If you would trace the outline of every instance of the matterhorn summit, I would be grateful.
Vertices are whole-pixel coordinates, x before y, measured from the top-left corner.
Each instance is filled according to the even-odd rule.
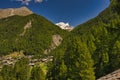
[[[70,26],[69,23],[60,22],[55,24],[60,27],[62,29],[71,31],[71,30],[74,28]]]

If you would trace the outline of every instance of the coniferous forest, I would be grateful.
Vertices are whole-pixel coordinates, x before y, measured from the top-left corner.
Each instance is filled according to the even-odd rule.
[[[29,66],[29,59],[28,59],[24,57],[20,59],[13,65],[4,65],[2,69],[0,71],[0,80],[95,80],[116,70],[120,68],[120,0],[110,0],[111,3],[108,8],[107,8],[103,11],[96,17],[74,28],[71,32],[64,30],[61,29],[53,24],[49,21],[44,18],[44,17],[34,14],[22,17],[20,16],[14,16],[2,19],[0,19],[0,55],[3,56],[9,55],[10,53],[23,51],[21,52],[25,55],[33,55],[36,56],[32,58],[43,58],[47,56],[53,56],[53,60],[52,61],[47,63],[43,62],[44,66],[41,66],[40,64],[33,66]],[[57,35],[59,34],[63,39],[60,45],[56,48],[52,50],[48,54],[44,54],[44,51],[50,47],[52,40],[52,35]],[[24,31],[23,29],[27,22],[32,22],[32,27],[26,31],[24,35],[19,35]],[[17,19],[18,21],[15,20]]]

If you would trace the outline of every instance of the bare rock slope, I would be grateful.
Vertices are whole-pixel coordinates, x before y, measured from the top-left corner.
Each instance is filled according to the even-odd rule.
[[[47,54],[51,52],[53,50],[60,45],[63,39],[61,36],[56,34],[57,35],[53,35],[52,37],[52,41],[51,46],[47,49],[46,49],[44,53]]]
[[[33,12],[29,10],[29,9],[25,7],[20,7],[22,8],[12,8],[4,9],[0,9],[0,19],[3,18],[4,18],[16,15],[22,16],[26,16],[32,14]]]
[[[120,69],[117,70],[109,74],[98,79],[96,80],[120,80]]]

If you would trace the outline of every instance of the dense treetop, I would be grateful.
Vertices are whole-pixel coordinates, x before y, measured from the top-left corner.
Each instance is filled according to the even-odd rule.
[[[55,57],[53,63],[56,64],[52,66],[51,71],[52,73],[49,73],[48,77],[54,79],[54,78],[57,80],[63,80],[59,78],[61,78],[64,76],[66,79],[66,75],[68,80],[74,79],[78,80],[77,78],[78,77],[81,77],[79,80],[94,80],[92,79],[82,79],[82,77],[83,76],[88,78],[95,70],[95,74],[96,78],[98,78],[119,68],[120,64],[120,24],[120,13],[119,15],[120,9],[120,1],[118,0],[111,0],[111,4],[110,5],[107,9],[102,12],[96,17],[83,24],[78,26],[66,37],[61,45],[53,53]],[[78,72],[80,68],[81,70],[82,69],[80,65],[85,65],[80,62],[86,63],[85,62],[86,60],[90,61],[93,59],[94,63],[91,63],[89,62],[85,64],[90,65],[94,64],[94,66],[89,66],[90,69],[94,68],[94,71],[90,71],[87,67],[85,71],[90,72],[92,73],[88,75],[87,76],[85,72],[83,75],[79,75],[75,74],[74,75],[72,74],[76,72],[76,68]],[[83,58],[79,56],[82,55],[88,55],[92,56],[92,59],[91,58],[87,56]],[[63,68],[65,74],[64,74],[62,76],[60,75],[64,72],[60,69]],[[76,35],[78,39],[75,41],[74,39]],[[75,65],[77,65],[79,68],[78,70]],[[74,47],[75,44],[78,47]],[[70,76],[68,75],[72,75],[72,79]],[[56,71],[56,74],[53,73],[55,73]],[[73,76],[78,76],[76,77]],[[94,76],[93,74],[92,76]],[[72,72],[69,72],[70,71]]]

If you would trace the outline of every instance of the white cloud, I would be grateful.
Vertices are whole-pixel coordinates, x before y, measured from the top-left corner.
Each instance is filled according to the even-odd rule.
[[[15,0],[18,1],[22,2],[22,4],[29,5],[29,2],[32,0]]]
[[[32,0],[10,0],[13,1],[18,1],[22,3],[24,5],[29,5],[29,4]],[[33,0],[35,3],[39,3],[43,2],[43,0]]]
[[[35,0],[35,2],[37,2],[41,3],[43,0]]]

